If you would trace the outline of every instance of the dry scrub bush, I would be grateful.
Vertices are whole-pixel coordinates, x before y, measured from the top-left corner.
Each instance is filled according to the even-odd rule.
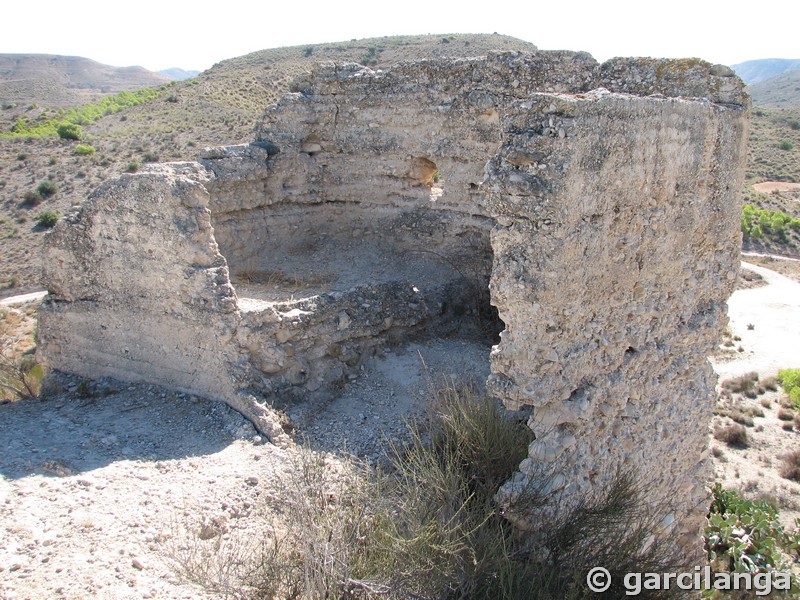
[[[758,385],[759,376],[757,372],[750,372],[741,376],[735,377],[722,382],[721,386],[723,393],[734,394],[741,394],[749,398],[755,398],[764,391],[763,387]]]
[[[782,457],[782,465],[780,471],[780,475],[784,478],[800,482],[800,450],[796,450]]]
[[[493,499],[499,486],[510,477],[526,454],[533,432],[476,387],[448,383],[434,390],[427,418],[410,423],[411,441],[403,447],[390,445],[390,468],[375,473],[358,464],[304,450],[299,455],[282,497],[273,499],[266,535],[259,547],[244,550],[240,543],[228,548],[221,537],[202,541],[195,535],[194,545],[206,544],[206,550],[197,553],[190,540],[179,559],[180,573],[221,597],[274,598],[511,599],[574,599],[587,597],[586,573],[599,564],[610,570],[621,594],[622,575],[628,571],[663,570],[669,567],[661,541],[654,538],[663,509],[651,500],[646,482],[625,473],[617,473],[610,485],[585,498],[541,530],[536,539],[512,526],[500,513]],[[535,484],[524,498],[531,503],[558,502],[558,498],[538,497]],[[649,598],[671,597],[671,593],[647,592]]]
[[[733,425],[718,428],[714,432],[714,438],[730,446],[745,447],[748,445],[748,438],[746,430],[744,427],[738,424],[731,424]]]

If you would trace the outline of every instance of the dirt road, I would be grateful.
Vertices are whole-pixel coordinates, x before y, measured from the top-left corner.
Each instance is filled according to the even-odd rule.
[[[717,359],[711,360],[716,372],[724,379],[751,371],[757,371],[763,375],[776,374],[780,368],[800,367],[800,283],[765,268],[745,262],[741,266],[762,276],[768,285],[757,288],[736,291],[728,301],[730,324],[733,334],[740,337],[744,351],[732,359]]]

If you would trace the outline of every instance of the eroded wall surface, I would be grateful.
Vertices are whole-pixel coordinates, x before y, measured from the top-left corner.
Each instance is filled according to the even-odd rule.
[[[447,321],[448,291],[469,268],[486,284],[505,328],[491,354],[490,389],[510,407],[534,406],[530,425],[538,436],[516,476],[497,496],[505,504],[546,472],[548,491],[562,509],[584,492],[604,485],[620,468],[646,477],[654,498],[663,498],[663,525],[688,553],[696,552],[705,511],[706,448],[714,379],[707,357],[720,334],[738,266],[740,199],[748,101],[731,70],[694,60],[615,59],[601,66],[585,53],[543,52],[532,55],[502,54],[486,58],[415,63],[376,73],[357,65],[326,65],[296,84],[298,91],[267,110],[255,144],[204,151],[199,164],[165,167],[107,184],[49,235],[45,260],[51,299],[42,310],[43,350],[51,367],[92,376],[100,373],[188,388],[228,400],[248,386],[269,394],[287,386],[312,392],[346,372],[373,339],[423,326],[434,316]],[[246,299],[231,288],[230,271],[317,282],[322,290],[301,299]],[[508,507],[507,516],[522,527],[533,527],[542,516]],[[355,267],[321,274],[308,265],[332,266],[336,255]],[[364,301],[366,293],[395,300]],[[423,253],[430,261],[409,263]]]

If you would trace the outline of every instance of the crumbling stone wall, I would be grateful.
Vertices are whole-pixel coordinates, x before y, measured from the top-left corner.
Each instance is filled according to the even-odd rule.
[[[706,426],[713,406],[713,374],[706,358],[719,335],[737,270],[739,203],[748,100],[731,70],[694,60],[615,59],[601,66],[585,53],[544,52],[408,64],[377,72],[355,65],[326,65],[296,84],[298,91],[267,110],[253,145],[206,150],[197,164],[163,166],[104,185],[48,237],[45,263],[50,298],[42,310],[42,351],[50,367],[91,376],[99,374],[152,381],[239,403],[252,392],[273,398],[293,391],[319,392],[353,371],[376,340],[441,331],[464,316],[495,306],[504,328],[491,352],[490,389],[510,407],[534,406],[530,424],[537,436],[518,474],[497,495],[514,522],[528,528],[542,516],[513,510],[512,501],[519,491],[546,472],[549,492],[562,508],[584,492],[602,486],[619,467],[647,475],[655,497],[664,497],[663,525],[683,547],[697,552],[705,499]]]

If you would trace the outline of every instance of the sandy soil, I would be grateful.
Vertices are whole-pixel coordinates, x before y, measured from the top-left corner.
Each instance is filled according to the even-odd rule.
[[[302,446],[282,450],[262,442],[250,423],[224,405],[152,387],[106,382],[91,384],[68,378],[63,389],[44,400],[21,401],[0,407],[0,437],[3,441],[0,465],[0,599],[99,598],[209,598],[216,597],[178,578],[172,559],[175,540],[192,539],[205,531],[210,540],[257,539],[269,521],[264,517],[291,477],[286,474],[299,462]],[[300,444],[316,450],[355,455],[374,462],[382,458],[388,439],[402,443],[406,418],[424,407],[429,383],[441,377],[487,377],[489,346],[476,342],[455,338],[410,344],[404,348],[388,349],[364,366],[361,376],[345,386],[340,397],[332,402],[299,404],[290,410]]]
[[[281,485],[282,469],[288,468],[287,452],[261,442],[251,424],[223,404],[171,393],[149,386],[128,386],[116,392],[109,384],[87,386],[74,380],[68,389],[45,400],[20,401],[0,408],[0,437],[3,441],[0,466],[0,598],[110,598],[206,598],[201,591],[180,582],[170,567],[162,545],[182,527],[193,527],[204,521],[221,524],[220,532],[256,526],[246,518],[263,499]]]
[[[769,269],[743,262],[741,267],[759,274],[768,284],[764,287],[735,291],[728,302],[729,325],[734,335],[739,336],[744,351],[733,357],[711,360],[716,372],[724,379],[751,371],[756,371],[763,375],[775,375],[780,368],[800,366],[800,355],[796,344],[800,337],[800,284]]]

